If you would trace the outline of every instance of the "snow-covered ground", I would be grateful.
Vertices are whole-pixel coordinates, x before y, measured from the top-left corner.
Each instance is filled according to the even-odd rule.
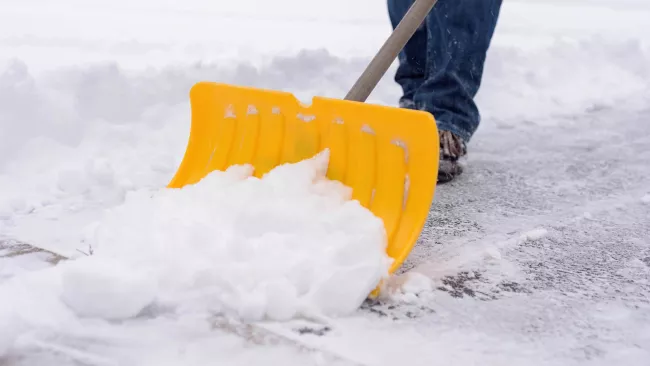
[[[650,356],[650,35],[650,6],[645,0],[505,1],[479,98],[485,120],[470,145],[467,172],[456,182],[438,188],[428,225],[397,281],[401,292],[385,303],[367,303],[339,318],[315,315],[340,308],[327,295],[308,299],[310,315],[324,325],[303,327],[300,322],[264,323],[253,329],[235,325],[221,315],[234,311],[248,315],[266,311],[283,318],[301,306],[275,302],[273,294],[321,284],[318,278],[280,272],[278,278],[301,282],[269,282],[266,296],[248,296],[249,283],[231,273],[275,274],[278,266],[259,271],[260,259],[246,255],[263,243],[250,238],[274,240],[283,220],[266,222],[268,211],[239,211],[242,216],[266,224],[255,229],[245,225],[228,234],[249,246],[209,250],[205,219],[228,215],[202,202],[175,198],[158,192],[169,182],[184,153],[189,125],[188,89],[197,81],[210,80],[288,90],[305,99],[315,94],[341,98],[390,32],[384,0],[179,1],[109,0],[24,0],[0,6],[0,365],[69,365],[283,364],[409,364],[646,365]],[[365,224],[358,234],[377,244],[371,219],[334,199],[327,205],[318,200],[323,191],[302,186],[304,193],[326,207],[330,215],[317,218],[312,231],[286,232],[304,241],[314,240],[312,253],[300,252],[303,265],[347,272],[333,262],[319,261],[318,243],[334,243],[341,238],[325,236],[327,225],[338,225],[349,240],[355,240],[349,222]],[[389,71],[369,102],[395,105],[400,94]],[[368,265],[370,279],[384,266],[380,256],[365,258],[352,249],[349,258]],[[192,203],[203,214],[195,219],[163,214],[170,208],[188,209]],[[148,267],[164,287],[156,288],[140,266]],[[19,243],[30,243],[53,253],[32,253]],[[78,266],[59,261],[57,254],[77,258]],[[222,298],[234,282],[245,290]],[[88,260],[89,243],[95,245],[97,264]],[[368,286],[361,275],[347,287]],[[297,224],[311,215],[282,217]],[[206,308],[217,314],[209,323],[203,315]],[[211,258],[223,261],[213,271],[208,264]],[[150,306],[153,295],[169,300]],[[139,216],[148,230],[137,231]],[[184,254],[177,246],[193,242]],[[239,261],[231,269],[223,258]],[[226,308],[212,309],[214,303],[227,303]],[[147,254],[134,248],[143,241]],[[377,256],[377,246],[364,250]],[[354,293],[344,297],[355,303]]]

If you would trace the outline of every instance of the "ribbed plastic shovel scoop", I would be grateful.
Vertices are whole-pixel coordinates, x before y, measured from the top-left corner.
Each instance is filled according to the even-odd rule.
[[[435,191],[438,170],[439,144],[437,127],[433,115],[424,112],[363,103],[384,73],[435,3],[435,0],[420,0],[415,3],[362,75],[344,100],[314,97],[310,106],[302,105],[291,93],[208,82],[200,82],[191,89],[190,98],[192,115],[189,142],[182,163],[168,187],[177,188],[197,182],[214,170],[225,170],[231,165],[252,164],[258,177],[282,164],[296,162],[312,157],[325,149],[330,150],[330,161],[327,176],[352,188],[354,198],[383,220],[388,237],[387,254],[395,260],[389,272],[396,271],[406,258],[417,240],[426,220]]]

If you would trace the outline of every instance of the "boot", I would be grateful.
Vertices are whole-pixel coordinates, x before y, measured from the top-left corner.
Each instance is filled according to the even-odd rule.
[[[463,172],[463,168],[459,161],[459,159],[467,154],[466,144],[461,138],[448,131],[440,131],[440,155],[438,177],[438,183],[445,183],[449,182],[458,176]]]

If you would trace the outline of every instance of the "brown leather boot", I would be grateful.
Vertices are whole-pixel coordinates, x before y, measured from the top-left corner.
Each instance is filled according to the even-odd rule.
[[[459,161],[459,159],[467,154],[466,144],[461,138],[448,131],[440,131],[440,155],[438,177],[438,183],[447,183],[455,178],[463,172],[463,168]]]

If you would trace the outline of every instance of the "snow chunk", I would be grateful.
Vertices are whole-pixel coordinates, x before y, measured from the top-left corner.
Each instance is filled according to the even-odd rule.
[[[135,268],[129,268],[116,261],[98,258],[87,259],[83,258],[66,265],[62,274],[63,284],[62,299],[76,314],[82,317],[97,317],[107,319],[123,319],[136,316],[144,307],[153,301],[156,291],[155,278],[149,277],[148,274]]]
[[[522,242],[526,242],[539,240],[547,236],[549,231],[543,228],[537,228],[535,229],[522,234],[520,237],[520,241]]]
[[[644,195],[641,199],[641,202],[645,204],[650,204],[650,194],[648,194]]]
[[[497,247],[493,246],[488,246],[485,248],[484,257],[485,259],[491,261],[500,261],[502,257],[501,253]]]
[[[641,260],[637,258],[634,258],[626,262],[626,266],[630,268],[644,269],[647,268],[647,265]]]
[[[428,292],[432,291],[432,283],[431,279],[424,275],[415,272],[411,272],[408,276],[402,287],[403,292],[408,293],[412,293],[416,294],[424,292]]]
[[[111,318],[132,316],[153,300],[185,312],[207,311],[232,314],[248,320],[264,319],[286,320],[299,315],[346,315],[357,309],[368,295],[387,274],[392,261],[385,252],[387,241],[383,222],[351,197],[351,189],[326,178],[329,156],[328,150],[299,163],[279,166],[260,179],[253,177],[251,166],[235,166],[225,172],[215,171],[196,184],[179,189],[164,189],[156,192],[140,191],[127,195],[125,203],[108,212],[105,218],[86,229],[86,241],[94,250],[94,254],[84,259],[86,263],[66,273],[65,300],[77,311],[85,314]]]
[[[0,328],[0,360],[13,345],[16,339],[16,335],[24,332],[27,328],[22,319],[16,316],[15,312],[7,305],[0,304],[0,324],[3,324]]]
[[[432,279],[423,274],[416,272],[408,272],[400,276],[392,276],[384,285],[382,293],[379,295],[383,298],[388,300],[406,303],[416,303],[420,295],[431,295],[434,285]]]

